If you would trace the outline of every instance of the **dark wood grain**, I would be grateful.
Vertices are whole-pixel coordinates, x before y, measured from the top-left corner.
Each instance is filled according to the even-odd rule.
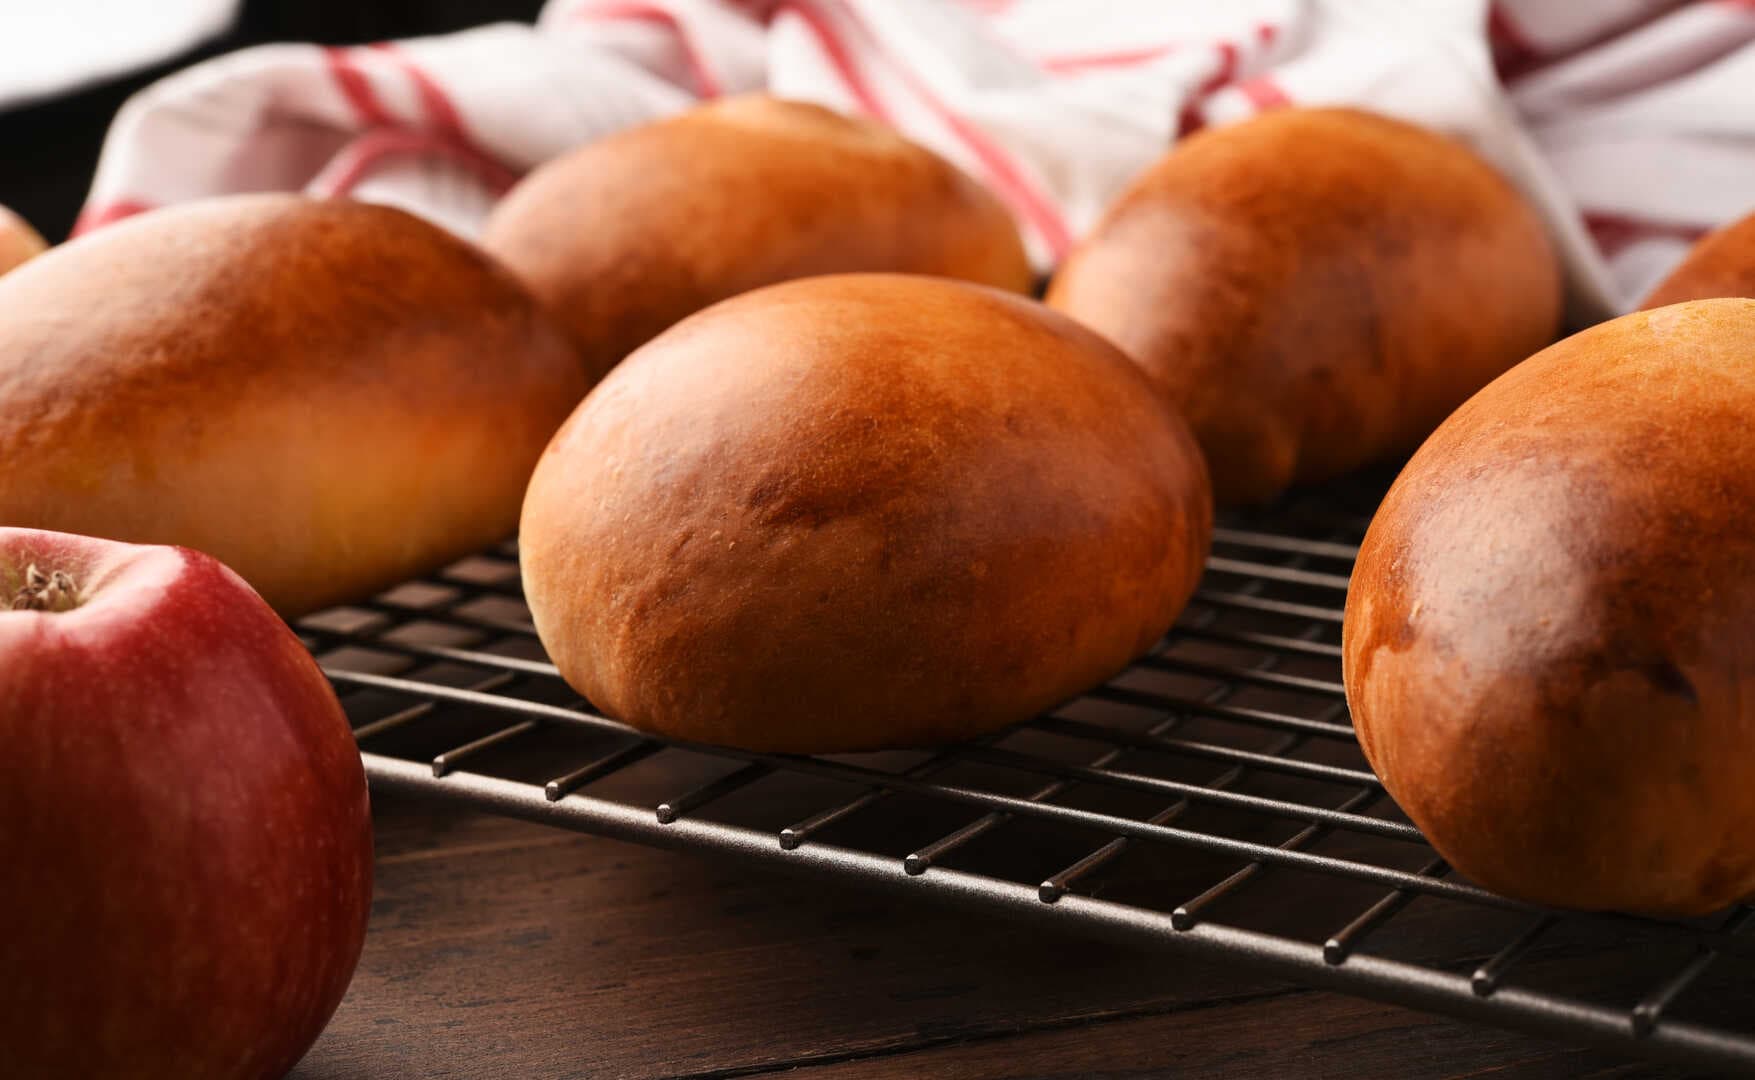
[[[880,896],[427,804],[380,797],[377,899],[367,949],[350,994],[322,1039],[293,1074],[300,1079],[374,1077],[709,1077],[798,1069],[810,1080],[871,1077],[1424,1076],[1663,1076],[1615,1057],[1327,994],[1305,992],[1237,965],[1190,962],[1043,932],[903,898]]]
[[[796,1075],[806,1080],[896,1077],[1018,1078],[1204,1076],[1467,1077],[1672,1075],[1606,1055],[1328,994],[1308,993],[1248,969],[1103,946],[934,906],[919,897],[890,898],[425,804],[378,798],[378,895],[364,958],[346,1002],[294,1076],[316,1078],[451,1077],[496,1078]],[[174,67],[221,49],[284,37],[343,42],[450,29],[488,16],[486,0],[402,0],[286,5],[249,2],[235,31],[192,56],[32,108],[0,113],[0,201],[24,211],[52,240],[64,235],[83,197],[105,125],[127,94]],[[1213,860],[1137,844],[1125,875],[1096,887],[1177,890],[1215,880]],[[1459,922],[1418,903],[1373,944],[1414,958],[1457,947]],[[1297,890],[1291,874],[1237,900],[1253,917]],[[1465,949],[1490,950],[1515,924],[1463,926]],[[537,0],[499,0],[492,17],[528,16]],[[918,822],[917,838],[928,839],[968,819],[965,813],[946,823]],[[1721,997],[1733,1013],[1755,1007],[1747,988]],[[966,856],[978,870],[990,852],[978,843]],[[1380,889],[1341,899],[1368,903]]]
[[[1302,993],[1255,1000],[1221,1002],[1163,1015],[1025,1033],[1009,1038],[974,1041],[920,1052],[878,1056],[805,1070],[801,1080],[896,1080],[926,1076],[959,1080],[1057,1080],[1078,1077],[1280,1077],[1413,1078],[1515,1077],[1650,1078],[1674,1074],[1596,1050],[1559,1047],[1399,1009],[1330,994]]]

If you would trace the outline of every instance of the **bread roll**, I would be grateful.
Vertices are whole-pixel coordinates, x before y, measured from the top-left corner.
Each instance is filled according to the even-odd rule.
[[[1012,219],[993,195],[947,162],[882,126],[804,103],[754,96],[727,99],[587,145],[534,171],[499,204],[487,224],[482,244],[521,276],[570,332],[594,380],[640,345],[683,317],[731,295],[791,278],[844,271],[898,271],[956,277],[1021,291],[1033,278]]]
[[[512,277],[462,241],[405,213],[384,207],[274,195],[229,198],[152,212],[62,246],[0,280],[0,524],[195,547],[233,567],[285,616],[372,592],[511,534],[525,480],[544,443],[586,389],[577,357]]]
[[[1569,337],[1508,372],[1459,409],[1412,458],[1372,521],[1353,575],[1344,630],[1345,687],[1364,751],[1390,792],[1451,864],[1492,889],[1533,901],[1570,907],[1698,915],[1755,893],[1755,545],[1755,301],[1711,299],[1629,315]]]
[[[1344,109],[1288,109],[1197,134],[1140,176],[1063,265],[1051,285],[1047,301],[1107,336],[1133,356],[1188,418],[1205,452],[1221,504],[1267,500],[1292,483],[1322,480],[1414,446],[1468,395],[1554,338],[1560,314],[1562,277],[1537,215],[1505,181],[1461,144],[1395,120]]]
[[[1703,237],[1665,280],[1653,289],[1640,304],[1643,310],[1689,300],[1725,297],[1755,297],[1755,213]]]
[[[25,221],[5,206],[0,206],[0,274],[4,274],[46,250],[47,245],[41,236]]]
[[[1210,493],[1197,445],[1125,358],[1090,332],[1023,297],[941,279],[892,275],[817,277],[748,293],[687,319],[634,354],[595,389],[556,436],[536,470],[524,505],[520,539],[525,588],[539,634],[565,679],[613,717],[669,736],[768,751],[829,752],[926,744],[986,733],[1036,713],[1115,673],[1165,632],[1196,584],[1211,535]]]

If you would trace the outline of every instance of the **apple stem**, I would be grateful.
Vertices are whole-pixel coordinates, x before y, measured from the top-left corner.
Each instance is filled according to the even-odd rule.
[[[11,606],[12,610],[27,610],[51,612],[65,612],[78,606],[78,587],[74,578],[65,571],[57,570],[45,573],[34,562],[26,568],[23,584],[12,599]]]

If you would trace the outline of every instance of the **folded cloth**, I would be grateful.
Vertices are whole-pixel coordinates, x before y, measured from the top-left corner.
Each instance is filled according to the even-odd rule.
[[[1133,176],[1183,136],[1285,104],[1363,106],[1465,139],[1525,192],[1543,214],[1566,264],[1572,320],[1581,324],[1630,307],[1702,231],[1737,217],[1755,204],[1755,130],[1755,3],[1708,0],[1684,4],[1636,0],[1233,0],[1223,5],[1170,4],[1155,0],[586,0],[551,0],[534,26],[501,24],[446,36],[346,48],[274,44],[201,63],[145,89],[123,107],[109,133],[78,233],[150,207],[230,191],[297,190],[393,203],[472,236],[495,199],[524,172],[571,147],[721,95],[760,90],[880,118],[992,186],[1015,214],[1037,267],[1048,271]]]

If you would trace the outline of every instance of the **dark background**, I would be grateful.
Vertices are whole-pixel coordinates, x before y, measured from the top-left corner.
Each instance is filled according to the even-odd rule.
[[[0,202],[17,211],[53,243],[64,239],[82,205],[109,120],[129,95],[157,78],[207,57],[251,45],[280,41],[307,41],[325,44],[357,44],[390,38],[442,33],[490,22],[533,20],[542,0],[310,0],[306,2],[248,0],[231,32],[195,50],[155,67],[96,85],[55,100],[0,112]]]

